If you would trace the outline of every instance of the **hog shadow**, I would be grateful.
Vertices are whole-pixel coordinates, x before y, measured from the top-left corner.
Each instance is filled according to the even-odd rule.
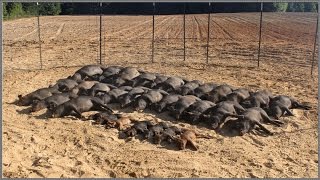
[[[34,115],[32,116],[36,118],[37,119],[42,120],[46,120],[57,119],[55,118],[50,117],[50,112],[51,111],[47,110],[45,112],[39,115]],[[84,121],[81,119],[77,118],[75,112],[74,114],[62,117],[60,118],[67,118],[73,120],[77,120]]]
[[[31,114],[31,107],[26,107],[28,108],[25,108],[21,110],[16,110],[16,112],[18,112],[20,114]]]
[[[30,115],[36,119],[48,120],[48,111],[45,112],[45,113],[38,115],[32,114],[36,112],[31,112],[31,107],[27,107],[27,108],[20,110],[16,110],[16,112],[18,112],[20,114],[25,114]]]
[[[118,137],[119,139],[123,139],[126,141],[124,142],[129,142],[134,138],[138,140],[140,141],[138,142],[147,142],[153,145],[158,146],[160,145],[159,149],[163,149],[163,148],[168,150],[179,151],[179,149],[176,142],[174,141],[170,143],[166,141],[164,141],[159,144],[154,143],[154,138],[150,138],[146,139],[143,135],[139,134],[135,136],[131,137],[132,136],[127,136],[123,131],[119,131],[118,133]]]
[[[39,115],[37,115],[33,116],[37,119],[42,119],[49,120],[50,119],[49,115],[49,111],[47,109],[45,112]]]
[[[187,121],[187,118],[181,117],[181,119],[177,120],[172,116],[171,116],[169,111],[164,111],[160,113],[152,109],[148,108],[141,112],[147,115],[151,115],[155,118],[159,119],[163,122],[166,122],[170,124],[168,125],[179,126],[183,128],[185,127],[185,124],[189,124],[189,125],[198,127],[199,128],[204,128],[208,130],[213,130],[211,129],[210,129],[207,123],[203,122],[199,121],[201,122],[190,123],[192,122]],[[120,108],[120,106],[115,104],[115,105],[111,106],[116,108],[114,110],[120,111],[118,112],[120,113],[131,113],[135,111],[132,107]],[[140,119],[138,120],[142,120],[144,119]],[[156,121],[157,123],[159,122],[157,121]]]
[[[174,142],[174,141],[170,143],[171,142],[164,141],[166,142],[161,142],[160,145],[162,145],[158,148],[163,149],[165,149],[175,151],[180,151],[180,148],[179,150],[177,142]]]
[[[216,133],[225,137],[233,137],[240,136],[239,132],[238,132],[235,130],[231,128],[232,120],[230,120],[226,122],[222,125],[222,127],[217,129],[216,132]]]
[[[182,123],[182,121],[176,120],[171,116],[170,116],[168,111],[166,111],[159,113],[149,108],[148,108],[141,112],[147,115],[151,115],[158,119],[160,119],[167,122],[167,121],[171,122],[171,123],[176,125],[180,123]],[[110,104],[110,107],[115,110],[119,111],[121,113],[131,113],[135,112],[134,108],[132,106],[124,107],[126,108],[121,108],[119,104],[115,103],[114,104]]]
[[[240,132],[237,130],[231,128],[231,126],[234,120],[227,120],[229,121],[225,122],[221,128],[216,130],[216,133],[225,137],[234,137],[238,136],[241,137]],[[254,129],[250,132],[246,134],[250,134],[259,136],[264,137],[268,137],[269,135],[265,134],[267,133],[261,132],[263,131],[259,128],[255,129]]]
[[[14,105],[21,107],[23,107],[21,105],[17,105],[18,101],[19,100],[15,100],[12,102],[5,102],[5,104]]]

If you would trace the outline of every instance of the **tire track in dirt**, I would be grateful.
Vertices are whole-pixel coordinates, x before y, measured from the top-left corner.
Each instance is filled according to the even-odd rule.
[[[208,19],[207,14],[206,16],[202,16],[199,18],[198,19],[202,33],[201,39],[206,41],[208,37],[207,38],[208,28]],[[210,28],[211,28],[212,25],[211,22],[212,22],[212,18],[210,21]],[[211,33],[210,31],[210,36],[211,34]],[[212,29],[211,29],[210,30],[212,31]]]
[[[52,40],[56,38],[61,34],[63,29],[65,25],[65,23],[62,23],[54,36],[53,36],[48,39]]]
[[[146,35],[151,35],[152,26],[151,25],[149,26],[145,23],[141,23],[139,27],[137,27],[134,29],[128,29],[129,32],[124,35],[115,42],[112,43],[112,48],[110,48],[114,50],[108,51],[114,53],[119,53],[119,49],[118,51],[117,49],[125,47],[128,51],[126,51],[130,53],[125,55],[126,57],[130,56],[132,59],[132,56],[138,55],[144,52],[145,52],[147,46],[149,46],[149,40],[147,44],[140,43],[142,42],[140,41],[146,42],[142,40],[148,37],[143,37]],[[161,25],[163,24],[170,19],[169,18],[169,17],[164,18],[160,17],[160,22],[156,24]]]
[[[136,25],[128,25],[128,27],[126,28],[124,28],[119,31],[111,32],[112,33],[107,33],[106,37],[109,38],[113,36],[115,36],[119,35],[124,32],[128,31],[132,29],[136,29],[138,27],[144,26],[143,25],[148,23],[148,22],[152,21],[152,19],[150,20],[144,21],[140,23],[141,22],[134,24]],[[90,41],[96,40],[100,38],[98,37],[93,37],[95,38],[91,38]]]
[[[173,34],[173,38],[182,38],[182,33],[183,29],[182,25],[178,25],[180,26],[176,26],[174,29],[174,33],[171,34]],[[181,34],[181,37],[179,37],[179,34]]]
[[[118,23],[114,24],[114,26],[112,26],[113,30],[111,33],[111,34],[118,33],[119,31],[120,29],[120,31],[124,30],[125,31],[131,28],[133,27],[131,26],[140,26],[138,25],[142,24],[146,22],[146,19],[142,19],[132,16],[134,17],[130,17],[129,23],[123,24],[123,19],[118,20]],[[105,22],[107,24],[112,24],[112,22],[108,22],[106,19]],[[150,21],[153,19],[151,18],[152,19],[147,19]],[[112,17],[109,18],[112,19]],[[127,22],[126,20],[125,22]]]
[[[295,31],[294,30],[285,28],[271,22],[268,22],[262,25],[263,30],[263,34],[269,38],[269,40],[274,41],[282,40],[289,41],[296,41],[298,40],[294,37],[293,36],[292,38],[292,33],[288,33],[290,34],[288,37],[287,33],[285,34],[283,34],[283,31],[287,30],[292,31],[296,33],[299,33]]]
[[[247,32],[250,31],[252,31],[248,34],[252,35],[250,34],[258,34],[258,32],[254,32],[253,33],[252,28],[257,28],[259,27],[256,27],[260,25],[256,24],[260,22],[255,23],[251,22],[253,21],[247,20],[245,18],[237,16],[237,17],[235,16],[231,16],[233,17],[225,17],[229,20],[227,21],[231,21],[235,22],[233,23],[242,24],[238,22],[233,20],[233,19],[237,19],[244,22],[242,25],[244,26],[244,27],[249,25],[250,26],[254,26],[251,28],[247,28]],[[271,40],[276,40],[279,39],[269,34],[270,32],[274,33],[272,31],[268,30],[266,28],[262,30],[265,32],[263,32],[263,36],[266,37]],[[256,40],[256,37],[251,36],[252,41],[253,40]],[[267,25],[262,24],[262,26],[267,26]],[[240,34],[236,35],[239,36],[239,35]],[[225,22],[224,24],[226,24]],[[233,25],[232,27],[234,27]],[[265,27],[261,27],[263,28]],[[267,31],[269,32],[266,32]],[[241,37],[241,34],[240,35]]]
[[[186,38],[190,38],[194,39],[192,38],[197,38],[197,26],[195,21],[192,15],[192,18],[187,21],[186,22]],[[190,30],[191,28],[191,34],[192,35],[188,36],[188,30]]]
[[[296,24],[303,24],[316,23],[316,14],[314,17],[310,17],[311,14],[309,14],[309,16],[304,17],[294,15],[296,14],[279,13],[275,13],[271,14],[267,13],[265,16],[270,18],[271,20],[278,21],[286,22],[290,21],[290,23]]]
[[[15,42],[19,40],[27,37],[37,32],[38,30],[36,27],[33,31],[26,34],[18,37],[18,38],[13,39],[13,42]],[[47,23],[41,24],[41,26],[42,26],[49,24],[54,22],[49,22]]]
[[[314,29],[310,26],[313,26],[315,30],[315,22],[313,23],[308,23],[308,25],[299,25],[297,24],[298,22],[292,21],[290,20],[295,18],[293,17],[283,18],[283,20],[278,20],[278,19],[277,15],[269,15],[265,18],[264,23],[264,29],[273,36],[275,36],[275,40],[279,40],[279,39],[283,40],[287,40],[293,42],[305,42],[307,38],[308,40],[309,41],[313,41],[313,33],[308,32],[308,33],[305,32],[305,28],[310,27],[308,28]],[[296,28],[289,28],[293,26],[294,24]],[[275,33],[275,35],[274,35],[271,33]],[[279,13],[278,16],[280,16]]]
[[[227,25],[228,25],[226,29],[230,29],[230,34],[233,34],[233,36],[237,37],[238,40],[246,40],[246,41],[250,40],[254,40],[258,37],[258,30],[259,30],[256,26],[254,27],[253,28],[251,24],[241,20],[240,18],[237,20],[234,19],[234,17],[226,17]],[[256,35],[256,38],[255,37],[254,35]],[[232,27],[234,28],[229,28]],[[254,31],[255,30],[257,31]]]
[[[139,29],[135,29],[135,31],[132,31],[132,33],[131,38],[127,38],[127,40],[137,39],[141,37],[145,37],[144,35],[148,34],[150,30],[152,33],[152,26],[147,28],[144,26],[140,26]],[[158,25],[161,26],[172,18],[168,17],[162,20],[161,21]]]
[[[198,20],[196,16],[194,14],[193,19],[194,19],[196,23],[196,27],[198,34],[197,32],[196,38],[201,40],[201,39],[203,35],[203,33],[200,27],[199,21]]]
[[[137,27],[139,27],[143,26],[143,25],[148,23],[152,21],[152,19],[145,21],[141,23],[135,24],[137,25],[130,26],[127,28],[125,28],[119,31],[112,33],[108,34],[108,36],[113,36],[121,34],[123,32],[129,31],[129,30],[133,29],[137,29]]]
[[[169,45],[169,41],[170,35],[173,30],[174,28],[175,30],[175,19],[178,17],[170,17],[170,18],[165,26],[160,26],[162,27],[160,31],[159,30],[159,34],[163,34],[161,35],[160,40],[162,36],[162,40],[164,38],[166,41],[166,45]]]
[[[214,21],[213,20],[213,24],[215,24],[219,29],[220,30],[224,33],[222,33],[223,37],[223,38],[228,39],[234,39],[234,37],[221,25],[216,21],[218,20]],[[220,19],[221,21],[221,18]]]
[[[164,25],[164,21],[162,21],[162,23],[157,24],[155,28],[155,39],[157,39],[157,36],[160,40],[163,36],[164,37],[168,34],[163,32],[167,32],[170,33],[172,28],[172,23],[175,24],[174,22],[177,17],[176,16],[172,17],[173,16],[168,16],[166,17],[165,18],[165,22],[168,22],[165,25],[161,26],[163,23]],[[160,28],[157,28],[158,25],[158,27],[160,26]]]

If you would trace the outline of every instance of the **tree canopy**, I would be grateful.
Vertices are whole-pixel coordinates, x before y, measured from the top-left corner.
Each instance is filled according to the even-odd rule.
[[[100,10],[99,3],[48,3],[50,2],[36,4],[36,3],[9,2],[7,3],[3,3],[3,15],[5,19],[32,16],[39,14],[44,15],[66,15],[99,14]],[[260,3],[212,3],[210,10],[207,3],[185,3],[186,13],[190,14],[195,13],[206,13],[210,12],[219,13],[246,12],[256,12],[260,11]],[[103,14],[153,14],[153,8],[152,3],[103,3],[103,6],[101,10]],[[268,3],[264,3],[264,7],[263,11],[268,12],[317,12],[317,2],[292,2],[288,3],[284,2],[270,2]],[[184,10],[184,3],[156,3],[156,14],[182,14]]]

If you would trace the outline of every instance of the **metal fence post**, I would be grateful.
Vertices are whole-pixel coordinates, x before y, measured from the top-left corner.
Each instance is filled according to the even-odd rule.
[[[263,2],[261,2],[260,13],[260,25],[259,36],[259,40],[258,55],[258,68],[260,64],[260,53],[261,49],[260,51],[261,47],[261,40],[262,26],[262,18],[263,6]]]
[[[100,64],[102,64],[102,2],[100,2],[100,36],[99,40],[100,46],[99,44],[100,59]]]
[[[208,6],[209,4],[208,10],[209,8],[208,15],[208,27],[207,32],[208,30],[207,37],[207,43],[206,56],[207,54],[206,61],[207,65],[209,61],[208,57],[209,55],[209,46],[210,32],[210,18],[211,8],[211,4],[209,1],[209,3]]]
[[[152,27],[153,25],[152,30],[152,63],[154,63],[154,40],[155,26],[155,2],[153,2],[153,23]]]
[[[186,41],[186,36],[185,23],[185,19],[186,7],[186,3],[184,3],[184,11],[183,22],[184,36],[184,62],[186,59],[186,45],[185,47]]]
[[[39,4],[37,1],[38,17],[37,15],[38,29],[38,35],[39,49],[40,63],[40,69],[44,68],[43,67],[42,60],[42,54],[41,43],[40,28],[40,18],[39,20],[40,13]]]
[[[318,7],[317,10],[317,15],[316,28],[314,40],[313,55],[312,59],[311,72],[311,76],[313,75],[314,61],[315,55],[316,51],[315,53],[316,49],[317,38],[318,32],[318,24],[319,16]]]

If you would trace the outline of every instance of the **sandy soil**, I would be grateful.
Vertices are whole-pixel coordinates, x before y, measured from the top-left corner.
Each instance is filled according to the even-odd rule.
[[[98,33],[97,18],[93,16],[70,17],[72,16],[41,17],[41,29],[44,70],[39,70],[39,53],[35,18],[22,19],[4,22],[4,46],[3,111],[3,175],[7,177],[318,177],[318,130],[317,111],[318,72],[316,68],[314,78],[310,76],[313,36],[315,28],[316,15],[307,13],[265,14],[262,49],[261,66],[256,68],[258,27],[259,17],[257,13],[242,13],[240,14],[222,14],[212,15],[209,52],[210,56],[209,65],[205,64],[207,24],[205,15],[187,15],[187,62],[183,62],[182,16],[156,16],[156,24],[155,63],[150,64],[152,22],[150,16],[116,16],[104,17],[104,63],[136,67],[152,72],[157,72],[169,75],[178,75],[191,79],[198,79],[207,82],[227,83],[237,87],[246,87],[254,90],[267,88],[276,94],[290,95],[302,102],[309,102],[314,108],[310,111],[294,110],[295,117],[283,118],[289,125],[283,128],[267,127],[278,134],[271,137],[262,137],[254,135],[246,135],[242,137],[233,137],[223,136],[205,128],[176,122],[165,113],[158,115],[151,111],[144,113],[133,112],[129,109],[121,110],[115,105],[115,108],[137,119],[164,120],[215,136],[212,140],[202,139],[197,140],[200,151],[184,150],[179,152],[173,144],[154,145],[148,142],[135,139],[128,142],[118,138],[118,132],[114,129],[108,129],[70,118],[46,119],[43,111],[27,115],[27,108],[9,104],[16,99],[18,94],[25,94],[53,83],[58,79],[73,74],[80,67],[73,67],[97,62],[98,52]]]

